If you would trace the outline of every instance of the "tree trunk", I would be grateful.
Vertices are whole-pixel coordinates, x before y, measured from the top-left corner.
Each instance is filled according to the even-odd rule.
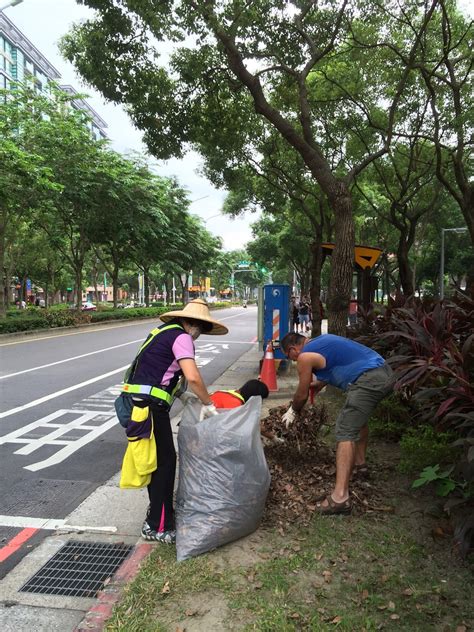
[[[8,301],[10,281],[7,270],[5,268],[5,244],[6,222],[6,210],[2,209],[0,212],[0,272],[2,283],[1,282],[0,301],[0,319],[6,318],[6,312],[8,305]]]
[[[414,294],[413,273],[409,261],[409,251],[405,239],[401,235],[397,251],[397,258],[398,262],[400,283],[404,296],[411,296]]]
[[[76,304],[76,308],[79,312],[82,307],[82,269],[77,269],[74,271],[75,275],[75,280]]]
[[[321,332],[322,306],[320,298],[321,292],[321,273],[323,261],[323,256],[321,244],[322,240],[321,235],[317,235],[315,240],[311,245],[312,260],[311,261],[311,274],[312,280],[310,293],[312,310],[312,337],[320,336]]]
[[[99,301],[98,280],[98,271],[96,266],[95,265],[92,269],[93,276],[93,280],[95,299],[95,303],[98,310],[99,305]]]
[[[119,268],[117,264],[114,264],[113,270],[112,273],[113,295],[113,303],[114,309],[116,309],[118,305],[118,284]]]
[[[345,337],[350,297],[351,299],[353,269],[354,263],[354,229],[352,201],[350,192],[345,184],[338,182],[339,186],[331,203],[335,216],[335,246],[332,257],[328,304],[328,332]]]

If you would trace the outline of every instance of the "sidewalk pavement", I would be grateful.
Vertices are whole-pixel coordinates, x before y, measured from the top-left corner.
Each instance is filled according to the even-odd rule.
[[[123,490],[118,487],[120,472],[96,490],[66,518],[66,525],[54,532],[29,554],[0,582],[0,629],[4,632],[21,632],[25,631],[48,632],[98,631],[102,629],[114,606],[120,599],[124,585],[135,576],[142,561],[156,545],[145,542],[139,537],[148,501],[146,489],[136,490]],[[111,543],[122,543],[135,545],[133,553],[122,565],[97,599],[18,592],[20,588],[68,541]],[[256,343],[253,348],[244,354],[209,387],[209,391],[240,388],[247,380],[257,378],[263,353]],[[282,363],[278,372],[277,380],[279,391],[270,393],[269,398],[263,401],[262,418],[266,416],[270,408],[282,405],[291,399],[297,384],[296,372],[292,364]],[[173,433],[177,435],[177,423],[181,415],[173,417]],[[75,526],[68,530],[68,525]]]

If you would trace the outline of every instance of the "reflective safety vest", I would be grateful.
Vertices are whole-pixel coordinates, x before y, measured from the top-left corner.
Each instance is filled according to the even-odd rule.
[[[142,353],[155,339],[162,332],[172,329],[180,329],[184,332],[183,326],[176,324],[172,324],[160,328],[156,328],[152,330],[147,338],[140,348],[132,364],[125,374],[122,392],[134,395],[145,395],[164,402],[170,407],[173,402],[175,393],[178,389],[179,383],[169,392],[162,388],[157,386],[149,385],[131,384],[127,382],[134,374],[136,370],[139,358]]]
[[[239,407],[241,405],[245,404],[245,400],[243,396],[238,392],[234,390],[226,390],[224,391],[216,391],[210,395],[211,400],[217,408],[227,409]],[[236,403],[238,399],[242,403]]]

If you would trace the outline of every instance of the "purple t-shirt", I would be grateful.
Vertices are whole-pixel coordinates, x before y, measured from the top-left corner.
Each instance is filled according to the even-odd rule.
[[[173,389],[182,373],[178,361],[186,358],[195,359],[195,353],[193,338],[180,327],[176,327],[163,331],[156,335],[154,339],[144,350],[139,357],[134,373],[129,379],[129,383],[144,385],[160,386],[169,392]]]

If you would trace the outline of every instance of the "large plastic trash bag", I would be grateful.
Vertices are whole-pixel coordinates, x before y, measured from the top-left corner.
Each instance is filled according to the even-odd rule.
[[[199,405],[185,405],[178,433],[179,463],[179,480],[176,505],[176,536],[177,560],[181,561],[202,554],[253,532],[260,524],[271,479],[260,436],[260,417],[262,401],[260,397],[251,397],[244,406],[228,410],[199,422]]]

